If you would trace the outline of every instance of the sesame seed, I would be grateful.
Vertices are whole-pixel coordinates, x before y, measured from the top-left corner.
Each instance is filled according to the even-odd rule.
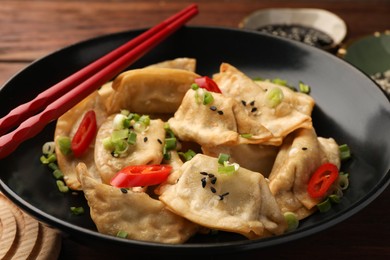
[[[217,178],[216,177],[212,177],[210,180],[212,184],[215,184],[217,180]]]
[[[144,142],[147,142],[148,141],[148,137],[144,137],[143,141],[144,139]]]
[[[302,147],[302,150],[307,150],[309,148],[305,147]]]
[[[249,105],[254,106],[255,102],[255,100],[254,100],[249,103],[251,104]]]
[[[208,176],[207,175],[209,174],[207,172],[201,171],[200,174]]]
[[[219,110],[218,113],[219,115],[223,115],[223,111]]]
[[[251,110],[252,113],[257,111],[257,108],[255,107],[254,106]]]
[[[246,101],[242,100],[241,99],[241,103],[245,106],[246,106]]]
[[[210,178],[212,178],[216,175],[212,174],[208,174],[209,179]]]
[[[207,183],[206,180],[206,177],[205,177],[201,179],[202,186],[204,189]]]
[[[129,192],[128,191],[126,188],[120,188],[121,192],[125,194]]]
[[[215,188],[211,186],[210,189],[212,193],[216,193],[216,189]]]
[[[156,140],[161,144],[162,144],[162,141],[159,139]]]
[[[215,111],[218,109],[214,106],[210,106],[210,110]]]

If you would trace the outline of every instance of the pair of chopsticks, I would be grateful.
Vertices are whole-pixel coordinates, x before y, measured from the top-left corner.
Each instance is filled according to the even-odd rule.
[[[0,119],[0,159],[6,157],[11,153],[24,141],[37,135],[50,122],[57,119],[63,114],[105,83],[125,69],[177,30],[198,13],[198,9],[196,3],[189,6],[116,49],[41,93],[37,97],[30,101],[17,107],[11,111],[4,117]],[[9,132],[12,128],[17,128],[11,132]]]

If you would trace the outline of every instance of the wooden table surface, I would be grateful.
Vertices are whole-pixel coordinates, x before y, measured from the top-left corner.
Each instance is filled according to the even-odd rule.
[[[212,25],[236,28],[243,18],[257,9],[281,7],[309,7],[326,9],[340,16],[348,25],[348,41],[371,33],[390,29],[390,0],[309,0],[285,1],[227,0],[173,1],[105,0],[1,0],[0,8],[0,87],[16,73],[37,59],[67,45],[96,36],[120,31],[150,27],[177,11],[194,2],[199,4],[200,14],[187,24],[192,25]],[[262,250],[242,253],[236,256],[249,259],[271,258],[332,259],[350,258],[390,259],[390,206],[388,202],[390,198],[390,190],[388,187],[375,201],[347,220],[315,235],[287,244]],[[76,243],[70,238],[64,237],[59,259],[105,259],[110,258],[111,253]],[[209,257],[217,260],[216,256]]]

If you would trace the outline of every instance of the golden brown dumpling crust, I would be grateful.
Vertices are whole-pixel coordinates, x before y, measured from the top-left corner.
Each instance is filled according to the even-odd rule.
[[[72,138],[76,132],[81,121],[85,113],[90,110],[94,110],[96,115],[97,124],[98,128],[103,122],[107,116],[104,106],[98,93],[94,92],[60,117],[57,121],[54,140],[57,142],[58,138],[64,136]],[[76,158],[72,155],[63,155],[59,149],[59,145],[56,145],[56,151],[57,161],[60,168],[64,175],[64,179],[68,187],[74,190],[80,190],[81,186],[77,178],[76,171],[76,167],[79,162],[84,162],[93,176],[99,180],[100,176],[95,166],[94,157],[94,145],[95,141],[93,141],[87,151],[80,158]]]
[[[162,68],[150,67],[152,68],[135,69],[124,72],[115,79],[112,85],[113,91],[107,101],[107,110],[109,114],[116,113],[123,109],[126,109],[135,113],[144,114],[156,114],[160,113],[173,114],[179,106],[185,93],[191,86],[195,78],[200,77],[196,73],[180,69]]]
[[[131,165],[156,164],[160,164],[163,158],[163,148],[165,135],[164,122],[159,119],[150,120],[150,124],[146,131],[137,134],[137,139],[135,145],[130,145],[128,151],[124,154],[118,157],[112,156],[110,151],[105,148],[103,142],[105,138],[110,137],[113,130],[113,120],[116,114],[109,116],[99,129],[97,134],[95,148],[95,156],[94,160],[96,164],[97,169],[100,174],[102,181],[107,184],[110,183],[111,178],[120,170],[126,166]],[[146,136],[147,141],[144,140]]]
[[[239,233],[251,239],[263,237],[272,234],[279,234],[283,233],[286,227],[284,218],[263,176],[259,173],[254,172],[241,168],[232,175],[226,175],[218,173],[218,159],[200,154],[198,154],[189,161],[183,164],[180,177],[177,183],[167,188],[159,198],[170,209],[177,214],[184,217],[193,222],[209,228],[231,232]],[[214,175],[205,175],[206,173]]]
[[[220,94],[208,92],[202,88],[195,90],[191,89],[187,91],[180,106],[173,117],[168,120],[170,127],[181,140],[186,141],[192,141],[204,146],[231,145],[235,145],[241,143],[260,143],[264,142],[272,137],[271,131],[269,131],[258,122],[254,122],[234,99]],[[206,105],[202,103],[202,98],[206,93],[213,95],[213,102]],[[252,134],[251,138],[242,138],[240,134]]]
[[[281,145],[283,138],[296,129],[301,128],[312,128],[311,112],[314,105],[314,100],[308,95],[294,92],[287,88],[268,82],[261,82],[258,84],[236,68],[227,63],[223,63],[220,68],[220,72],[213,77],[224,95],[234,98],[244,106],[253,119],[259,122],[273,134],[273,138],[263,144]],[[281,103],[275,107],[269,106],[267,99],[267,93],[273,88],[280,88],[284,96]]]
[[[198,226],[190,222],[166,209],[165,205],[158,200],[153,199],[147,194],[143,192],[136,192],[129,190],[125,193],[120,189],[98,182],[89,176],[87,169],[82,163],[77,166],[77,170],[85,196],[89,204],[91,217],[96,225],[99,232],[110,235],[116,236],[119,231],[123,231],[127,233],[127,239],[174,244],[183,243],[197,232]]]
[[[322,145],[313,129],[299,129],[286,138],[277,156],[271,173],[269,177],[269,184],[271,192],[275,195],[277,201],[280,207],[283,212],[289,211],[294,212],[298,215],[299,219],[305,218],[313,212],[315,206],[320,201],[310,197],[307,192],[307,185],[311,176],[316,169],[324,163],[329,162],[333,163],[339,167],[340,163],[339,156],[335,156],[338,152],[338,144],[331,138],[326,141],[322,140]],[[324,146],[328,147],[325,149],[321,148]]]

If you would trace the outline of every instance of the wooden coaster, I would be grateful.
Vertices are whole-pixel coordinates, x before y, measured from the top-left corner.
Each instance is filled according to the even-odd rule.
[[[57,259],[59,255],[61,247],[61,238],[60,233],[44,225],[22,211],[2,194],[0,192],[0,259],[39,259],[43,260],[50,259]]]

